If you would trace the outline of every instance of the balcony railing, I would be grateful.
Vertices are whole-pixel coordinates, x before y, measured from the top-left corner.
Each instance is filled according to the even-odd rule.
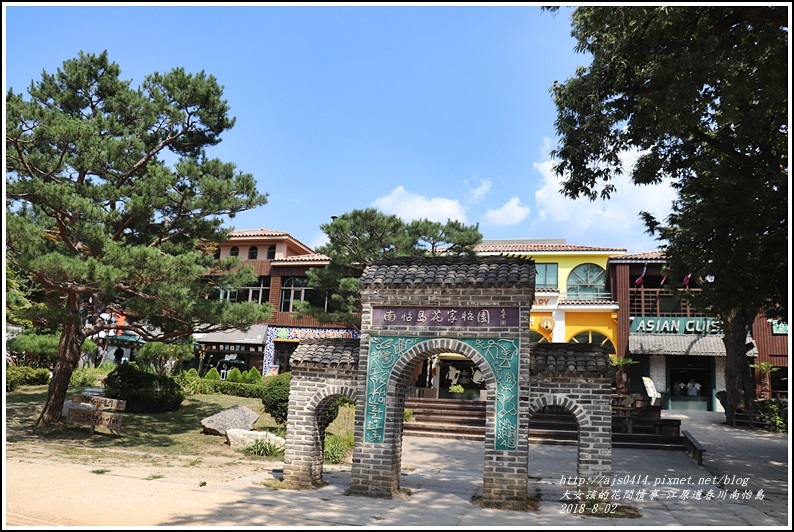
[[[691,306],[688,301],[680,299],[666,289],[656,288],[641,288],[630,288],[629,295],[629,312],[631,316],[679,317],[709,317]],[[691,292],[699,292],[699,289],[692,289]]]

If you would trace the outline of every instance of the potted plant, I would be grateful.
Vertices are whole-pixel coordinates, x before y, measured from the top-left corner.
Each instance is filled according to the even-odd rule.
[[[463,398],[464,396],[465,390],[463,386],[459,384],[452,384],[448,390],[451,398]]]

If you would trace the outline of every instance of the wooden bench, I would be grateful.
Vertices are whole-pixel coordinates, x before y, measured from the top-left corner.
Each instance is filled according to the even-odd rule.
[[[121,429],[122,415],[115,412],[110,412],[107,410],[125,410],[126,406],[126,401],[114,399],[93,395],[87,395],[75,395],[71,397],[72,402],[91,405],[91,409],[75,408],[70,408],[68,412],[68,421],[77,423],[89,427],[92,436],[96,426],[103,426],[109,429],[112,433],[116,433]]]
[[[694,436],[688,431],[685,430],[681,432],[685,445],[687,451],[693,459],[695,459],[698,465],[703,465],[703,455],[706,451],[706,448],[696,440]]]

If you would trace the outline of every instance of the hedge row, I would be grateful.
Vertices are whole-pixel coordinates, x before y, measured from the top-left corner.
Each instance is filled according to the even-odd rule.
[[[50,370],[46,368],[33,368],[29,366],[6,366],[6,392],[11,392],[17,389],[17,387],[24,385],[45,385],[49,384],[51,376]]]

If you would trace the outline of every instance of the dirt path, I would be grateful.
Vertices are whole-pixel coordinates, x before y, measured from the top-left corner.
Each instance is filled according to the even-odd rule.
[[[239,500],[247,488],[264,487],[263,483],[280,477],[283,463],[250,460],[236,452],[221,450],[214,456],[171,456],[112,449],[100,450],[74,446],[70,447],[18,437],[12,417],[6,420],[6,440],[3,472],[4,502],[4,526],[39,527],[66,526],[159,526],[171,524],[189,525],[191,510],[212,508],[221,509]],[[235,525],[234,517],[230,515],[228,525]]]

